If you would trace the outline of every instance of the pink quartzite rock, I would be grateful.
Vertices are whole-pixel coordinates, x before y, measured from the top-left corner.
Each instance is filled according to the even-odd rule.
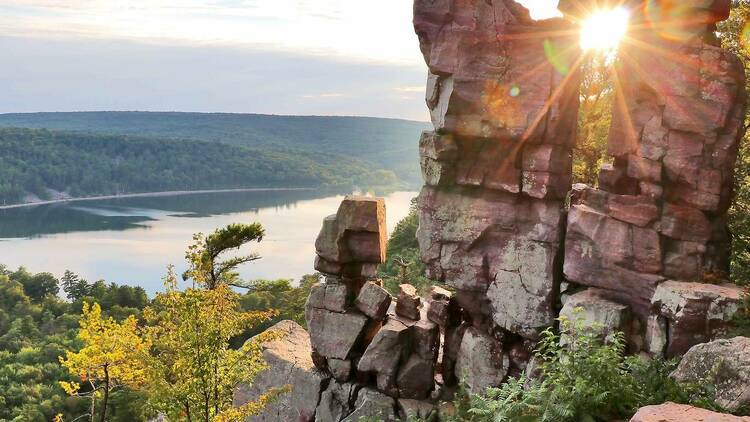
[[[316,369],[310,357],[312,351],[309,338],[304,329],[293,321],[281,321],[268,330],[278,334],[275,338],[262,344],[263,355],[268,367],[254,378],[252,384],[242,384],[235,390],[233,400],[234,407],[257,400],[271,389],[292,386],[291,390],[280,395],[259,413],[246,420],[250,422],[264,422],[313,421],[319,398],[327,380],[326,375]]]
[[[437,286],[433,286],[430,291],[428,301],[427,318],[442,328],[446,328],[450,326],[457,326],[460,322],[460,310],[456,301],[450,291]]]
[[[399,287],[399,293],[397,299],[395,311],[397,315],[414,320],[418,320],[420,316],[421,299],[418,294],[414,286],[407,284],[401,284]]]
[[[318,285],[313,288],[306,304],[306,320],[313,350],[325,357],[343,360],[348,359],[351,352],[361,337],[367,323],[367,316],[351,311],[345,313],[335,312],[325,309],[325,285]]]
[[[409,326],[393,318],[389,318],[385,324],[377,333],[359,361],[357,370],[361,372],[371,372],[395,382],[395,377],[398,369],[398,365],[409,339]]]
[[[456,367],[456,375],[462,380],[469,392],[476,394],[482,394],[489,387],[497,387],[505,380],[509,369],[509,356],[503,352],[502,344],[496,340],[472,327],[466,330],[463,336],[457,358]]]
[[[377,265],[384,262],[387,242],[387,237],[385,221],[385,204],[382,198],[347,196],[341,204],[336,214],[328,217],[324,220],[322,228],[315,243],[317,256],[315,264],[316,269],[326,274],[357,278],[373,276]]]
[[[355,302],[356,307],[364,314],[370,318],[376,320],[381,320],[385,317],[392,300],[391,295],[380,286],[372,282],[367,282],[362,288]]]
[[[557,288],[561,280],[561,249],[564,224],[564,203],[572,180],[572,148],[575,143],[579,100],[579,41],[572,24],[562,19],[534,21],[525,8],[513,0],[414,0],[414,25],[428,69],[426,99],[435,131],[424,133],[420,140],[420,161],[425,185],[419,197],[420,223],[417,236],[429,277],[443,282],[456,292],[451,298],[429,298],[426,316],[445,330],[446,338],[442,367],[446,383],[455,382],[454,368],[462,338],[457,327],[462,316],[472,324],[477,338],[493,333],[513,335],[513,342],[493,345],[500,357],[500,368],[494,378],[504,378],[509,370],[503,346],[511,349],[514,342],[538,339],[541,330],[554,325]],[[461,363],[474,362],[466,354]]]
[[[666,320],[667,324],[668,341],[666,351],[668,357],[679,356],[685,353],[694,345],[708,341],[725,334],[729,331],[731,320],[739,308],[744,290],[737,285],[718,285],[668,281],[659,285],[652,299],[655,313]]]
[[[740,417],[727,414],[722,414],[703,409],[681,404],[670,403],[666,403],[661,405],[649,406],[640,409],[629,422],[750,422],[750,417]]]
[[[722,408],[735,412],[750,405],[750,338],[742,337],[736,337],[732,339],[722,339],[694,346],[686,353],[676,370],[670,375],[680,383],[709,384],[714,388],[714,399]]]
[[[618,81],[608,142],[608,152],[614,160],[600,172],[600,189],[574,188],[565,244],[564,274],[572,283],[604,289],[610,300],[631,306],[652,353],[666,352],[671,356],[682,354],[694,343],[711,339],[716,328],[726,324],[726,316],[715,310],[721,308],[708,292],[724,288],[680,283],[702,281],[707,273],[728,273],[729,239],[726,226],[726,212],[731,200],[734,167],[740,140],[744,134],[745,77],[741,61],[713,41],[716,23],[727,18],[730,2],[726,0],[658,2],[659,14],[633,0],[623,4],[631,10],[629,40],[619,47]],[[592,8],[603,5],[600,0],[562,0],[559,7],[573,21]],[[679,306],[662,307],[664,295],[675,298]],[[676,280],[658,285],[667,279]]]

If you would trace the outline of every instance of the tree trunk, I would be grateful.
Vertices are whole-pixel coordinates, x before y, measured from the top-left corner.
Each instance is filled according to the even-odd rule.
[[[186,418],[188,422],[192,422],[192,419],[190,410],[190,406],[189,402],[186,402],[185,405]]]
[[[105,376],[104,383],[105,381],[104,390],[103,405],[101,417],[100,422],[106,422],[106,417],[109,395],[110,388],[110,383],[108,369],[108,364],[104,364],[104,372]]]

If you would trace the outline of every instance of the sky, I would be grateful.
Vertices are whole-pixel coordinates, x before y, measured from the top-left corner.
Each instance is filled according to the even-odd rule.
[[[141,0],[0,0],[0,112],[111,110],[189,111],[321,115],[361,115],[428,120],[423,98],[426,70],[411,23],[412,0]],[[522,0],[537,20],[556,15],[556,0]]]

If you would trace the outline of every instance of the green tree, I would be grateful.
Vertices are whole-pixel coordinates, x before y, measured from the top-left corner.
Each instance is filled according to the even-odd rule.
[[[312,274],[303,276],[296,287],[292,285],[291,280],[256,280],[250,283],[248,291],[240,297],[240,303],[243,310],[248,311],[264,311],[272,309],[279,313],[273,318],[247,330],[240,336],[232,340],[232,344],[238,347],[248,339],[264,331],[281,320],[292,320],[303,326],[306,326],[305,315],[305,304],[312,286],[320,281],[320,274]]]
[[[80,300],[89,294],[90,288],[89,284],[85,280],[81,279],[78,275],[67,269],[61,279],[62,288],[68,299],[72,301]]]
[[[263,403],[251,403],[240,409],[232,409],[232,393],[241,382],[250,382],[257,373],[265,368],[261,351],[258,343],[248,342],[237,350],[230,347],[230,340],[249,328],[265,321],[274,316],[272,312],[243,312],[240,307],[239,295],[226,284],[220,282],[211,288],[191,288],[178,292],[176,278],[171,269],[165,280],[166,291],[157,295],[152,306],[143,311],[146,323],[144,334],[152,346],[148,363],[149,373],[145,387],[149,403],[152,408],[167,415],[172,420],[202,421],[206,422],[224,419],[239,414],[245,416],[259,410]]]
[[[732,238],[731,276],[734,282],[741,284],[750,284],[750,143],[747,132],[739,148],[735,179],[736,196],[729,212],[729,224]],[[730,18],[719,25],[719,33],[722,45],[740,58],[745,68],[746,80],[745,91],[748,91],[750,80],[750,30],[747,24],[750,20],[750,0],[733,0]],[[750,120],[746,113],[745,120],[745,131],[750,127]]]
[[[574,183],[585,183],[591,186],[597,186],[599,171],[603,163],[607,158],[607,148],[609,129],[612,118],[611,112],[614,95],[614,90],[612,84],[612,73],[615,61],[613,54],[589,53],[582,63],[581,73],[582,73],[577,137],[574,152],[573,173]]]
[[[260,259],[259,255],[253,253],[248,255],[231,257],[223,261],[219,260],[221,256],[232,250],[238,250],[244,245],[253,241],[260,242],[265,234],[264,230],[258,222],[251,224],[230,224],[224,228],[218,229],[208,236],[199,233],[193,236],[194,242],[185,254],[190,268],[183,275],[184,280],[192,279],[197,285],[212,290],[223,284],[238,287],[247,287],[240,279],[235,270],[239,265]]]
[[[51,273],[44,273],[32,274],[22,267],[11,275],[11,277],[22,284],[25,292],[34,302],[40,302],[49,295],[56,295],[59,291],[58,281]]]

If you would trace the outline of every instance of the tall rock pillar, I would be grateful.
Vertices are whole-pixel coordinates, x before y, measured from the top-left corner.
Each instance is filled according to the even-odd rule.
[[[425,185],[420,196],[420,224],[418,235],[421,252],[431,278],[443,281],[453,288],[474,329],[497,338],[507,337],[502,348],[507,352],[514,342],[537,339],[541,330],[552,325],[556,316],[554,305],[561,274],[561,245],[564,228],[564,201],[571,184],[571,164],[578,112],[579,75],[577,62],[580,58],[578,36],[571,24],[561,19],[533,21],[525,8],[511,0],[415,0],[414,24],[429,71],[426,99],[435,131],[425,132],[420,141],[420,157]]]
[[[613,163],[601,170],[599,190],[576,185],[568,219],[564,270],[566,278],[580,285],[599,288],[606,297],[629,306],[647,330],[646,344],[653,353],[683,354],[691,345],[708,340],[731,311],[723,305],[736,302],[737,289],[684,283],[704,281],[705,276],[728,272],[729,240],[726,225],[726,214],[732,198],[733,174],[745,114],[744,69],[738,58],[720,47],[715,35],[716,23],[729,17],[729,0],[707,1],[651,1],[626,4],[631,16],[630,30],[620,46],[614,78],[615,94],[608,146]],[[574,16],[583,12],[594,2],[562,1],[561,9]]]

